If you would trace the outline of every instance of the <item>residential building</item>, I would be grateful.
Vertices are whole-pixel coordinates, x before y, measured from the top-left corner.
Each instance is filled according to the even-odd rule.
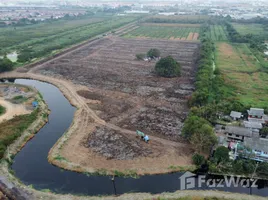
[[[268,162],[268,139],[264,138],[245,138],[243,146],[248,147],[252,150],[250,158],[251,159],[262,162]]]
[[[237,120],[243,117],[243,116],[241,112],[231,111],[230,116],[230,118],[231,116],[233,120]]]
[[[226,126],[224,131],[226,135],[227,139],[227,141],[239,141],[243,142],[245,138],[249,138],[253,137],[253,131],[249,129],[244,127],[232,126]]]

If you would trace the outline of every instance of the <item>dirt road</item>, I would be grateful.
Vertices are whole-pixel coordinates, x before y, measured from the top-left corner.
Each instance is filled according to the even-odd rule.
[[[7,120],[12,119],[15,115],[19,115],[28,114],[32,111],[28,110],[27,110],[25,106],[20,104],[12,104],[11,102],[4,100],[6,99],[0,98],[0,105],[1,105],[6,108],[6,112],[2,115],[0,117],[0,123],[5,120]]]

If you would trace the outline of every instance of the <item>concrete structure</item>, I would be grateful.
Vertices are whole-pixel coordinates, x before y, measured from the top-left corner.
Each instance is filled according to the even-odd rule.
[[[252,130],[249,129],[244,127],[232,126],[226,126],[225,130],[226,138],[227,136],[227,141],[239,141],[243,142],[245,138],[249,138],[253,137],[253,133]]]

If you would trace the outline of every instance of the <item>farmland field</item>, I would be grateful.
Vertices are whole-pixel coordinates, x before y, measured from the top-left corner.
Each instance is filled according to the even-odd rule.
[[[222,42],[223,43],[217,43],[216,64],[222,72],[224,74],[226,83],[236,87],[236,91],[237,96],[244,105],[258,107],[263,107],[267,106],[268,98],[268,74],[260,70],[261,68],[259,63],[253,55],[247,45],[248,44],[230,44]]]
[[[236,23],[232,23],[232,24],[239,34],[244,35],[250,34],[257,35],[265,37],[265,39],[268,39],[268,32],[267,32],[268,30],[266,25],[266,29],[264,25],[260,24],[244,24]]]
[[[213,41],[227,41],[228,39],[225,31],[224,26],[218,25],[211,25],[210,28],[209,34],[206,36],[209,38]]]
[[[81,42],[102,33],[121,26],[126,24],[136,19],[138,17],[110,17],[96,18],[92,17],[87,19],[67,20],[62,20],[50,23],[45,23],[23,27],[19,27],[15,28],[11,27],[5,28],[0,28],[0,34],[1,52],[10,52],[13,50],[20,52],[20,50],[25,49],[33,54],[33,57],[38,57],[43,56],[53,51],[61,49],[67,46]]]
[[[166,39],[187,40],[198,40],[200,28],[200,24],[168,24],[170,23],[165,24],[149,23],[151,24],[145,23],[136,29],[129,32],[123,37],[128,38],[161,38]]]
[[[102,119],[107,123],[102,125],[90,122],[83,125],[86,131],[80,131],[77,135],[82,139],[77,139],[78,136],[72,137],[62,149],[62,156],[76,163],[81,163],[79,159],[83,159],[83,165],[97,169],[103,168],[111,170],[129,169],[148,170],[147,173],[151,173],[157,169],[165,172],[169,166],[190,165],[192,149],[183,139],[180,135],[183,124],[188,112],[187,101],[194,89],[196,63],[198,56],[199,42],[175,41],[171,40],[131,39],[109,36],[86,45],[70,54],[60,57],[45,64],[36,69],[36,72],[46,76],[70,80],[76,83],[76,93],[86,101],[88,106]],[[182,77],[166,78],[157,76],[154,72],[155,61],[148,62],[136,59],[136,54],[145,53],[151,48],[156,48],[160,50],[163,57],[169,55],[173,56],[182,66]],[[154,139],[147,145],[135,137],[135,130],[140,130]],[[157,163],[152,170],[151,162]],[[70,152],[70,146],[76,151]]]
[[[145,22],[152,23],[179,23],[194,24],[198,24],[206,22],[209,18],[210,20],[210,16],[204,15],[179,15],[167,16],[161,15],[157,15],[155,16],[149,17],[149,18],[145,20]]]

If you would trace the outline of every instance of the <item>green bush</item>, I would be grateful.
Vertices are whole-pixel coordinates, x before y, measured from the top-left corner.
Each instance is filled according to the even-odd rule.
[[[214,154],[214,159],[217,163],[221,163],[228,162],[229,160],[229,149],[223,146],[219,146],[216,150]]]
[[[192,157],[193,162],[196,166],[200,166],[200,165],[204,164],[205,160],[204,156],[197,153],[195,153]]]
[[[0,115],[4,114],[6,110],[3,106],[0,105]]]
[[[181,67],[179,63],[174,59],[170,56],[163,58],[161,58],[156,64],[155,69],[156,73],[160,76],[171,78],[172,77],[180,76],[181,72]]]
[[[160,57],[160,53],[161,54],[159,50],[157,49],[151,49],[147,52],[147,56],[150,58],[156,58]]]

